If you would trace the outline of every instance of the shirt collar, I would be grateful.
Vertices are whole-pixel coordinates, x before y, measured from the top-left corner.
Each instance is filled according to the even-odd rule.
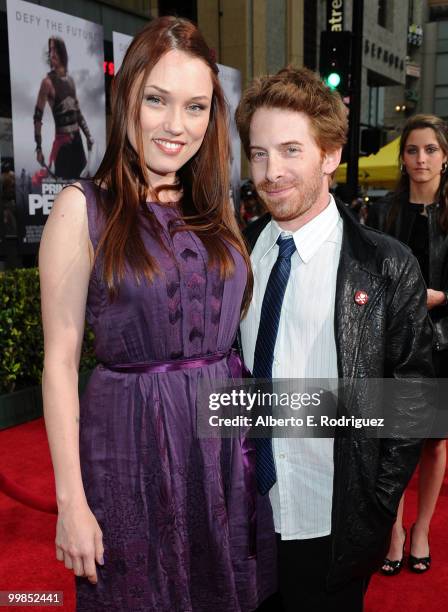
[[[329,204],[326,208],[309,222],[299,229],[294,232],[283,230],[279,226],[275,220],[271,220],[266,229],[267,231],[263,247],[263,251],[260,255],[260,262],[275,245],[280,234],[284,236],[292,235],[299,255],[303,262],[306,263],[316,254],[319,249],[326,241],[333,242],[338,242],[334,232],[340,217],[336,204],[332,195],[330,194]]]

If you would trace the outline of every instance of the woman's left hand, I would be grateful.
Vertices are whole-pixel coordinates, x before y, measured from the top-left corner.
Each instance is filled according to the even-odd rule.
[[[436,290],[431,289],[427,289],[427,310],[431,310],[435,307],[443,305],[446,303],[446,297],[444,292]]]

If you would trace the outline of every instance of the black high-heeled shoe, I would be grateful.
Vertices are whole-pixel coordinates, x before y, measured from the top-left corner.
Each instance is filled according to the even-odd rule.
[[[402,555],[401,559],[397,560],[392,560],[385,558],[382,566],[380,570],[383,575],[389,576],[393,576],[398,574],[402,569],[405,556],[405,547],[407,536],[407,531],[403,528],[405,536],[403,544]],[[390,570],[383,569],[385,565],[391,568]]]
[[[424,573],[430,569],[431,561],[431,556],[429,555],[426,557],[416,557],[410,553],[409,555],[408,562],[408,566],[411,571],[419,574]],[[411,526],[410,537],[410,546],[412,549],[412,535],[415,524]],[[425,567],[421,568],[415,567],[420,564]],[[429,535],[428,537],[428,550],[429,548]]]

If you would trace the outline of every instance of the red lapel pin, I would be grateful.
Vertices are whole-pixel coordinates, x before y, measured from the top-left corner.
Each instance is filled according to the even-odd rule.
[[[354,299],[355,303],[359,305],[364,305],[368,303],[369,298],[368,294],[365,291],[361,290],[357,290],[355,294]]]

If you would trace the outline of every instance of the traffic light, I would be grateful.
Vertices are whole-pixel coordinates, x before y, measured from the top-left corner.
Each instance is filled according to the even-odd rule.
[[[348,31],[335,32],[327,31],[321,31],[320,56],[320,73],[326,84],[332,89],[336,90],[343,96],[348,95],[350,91],[350,77],[352,34]]]

